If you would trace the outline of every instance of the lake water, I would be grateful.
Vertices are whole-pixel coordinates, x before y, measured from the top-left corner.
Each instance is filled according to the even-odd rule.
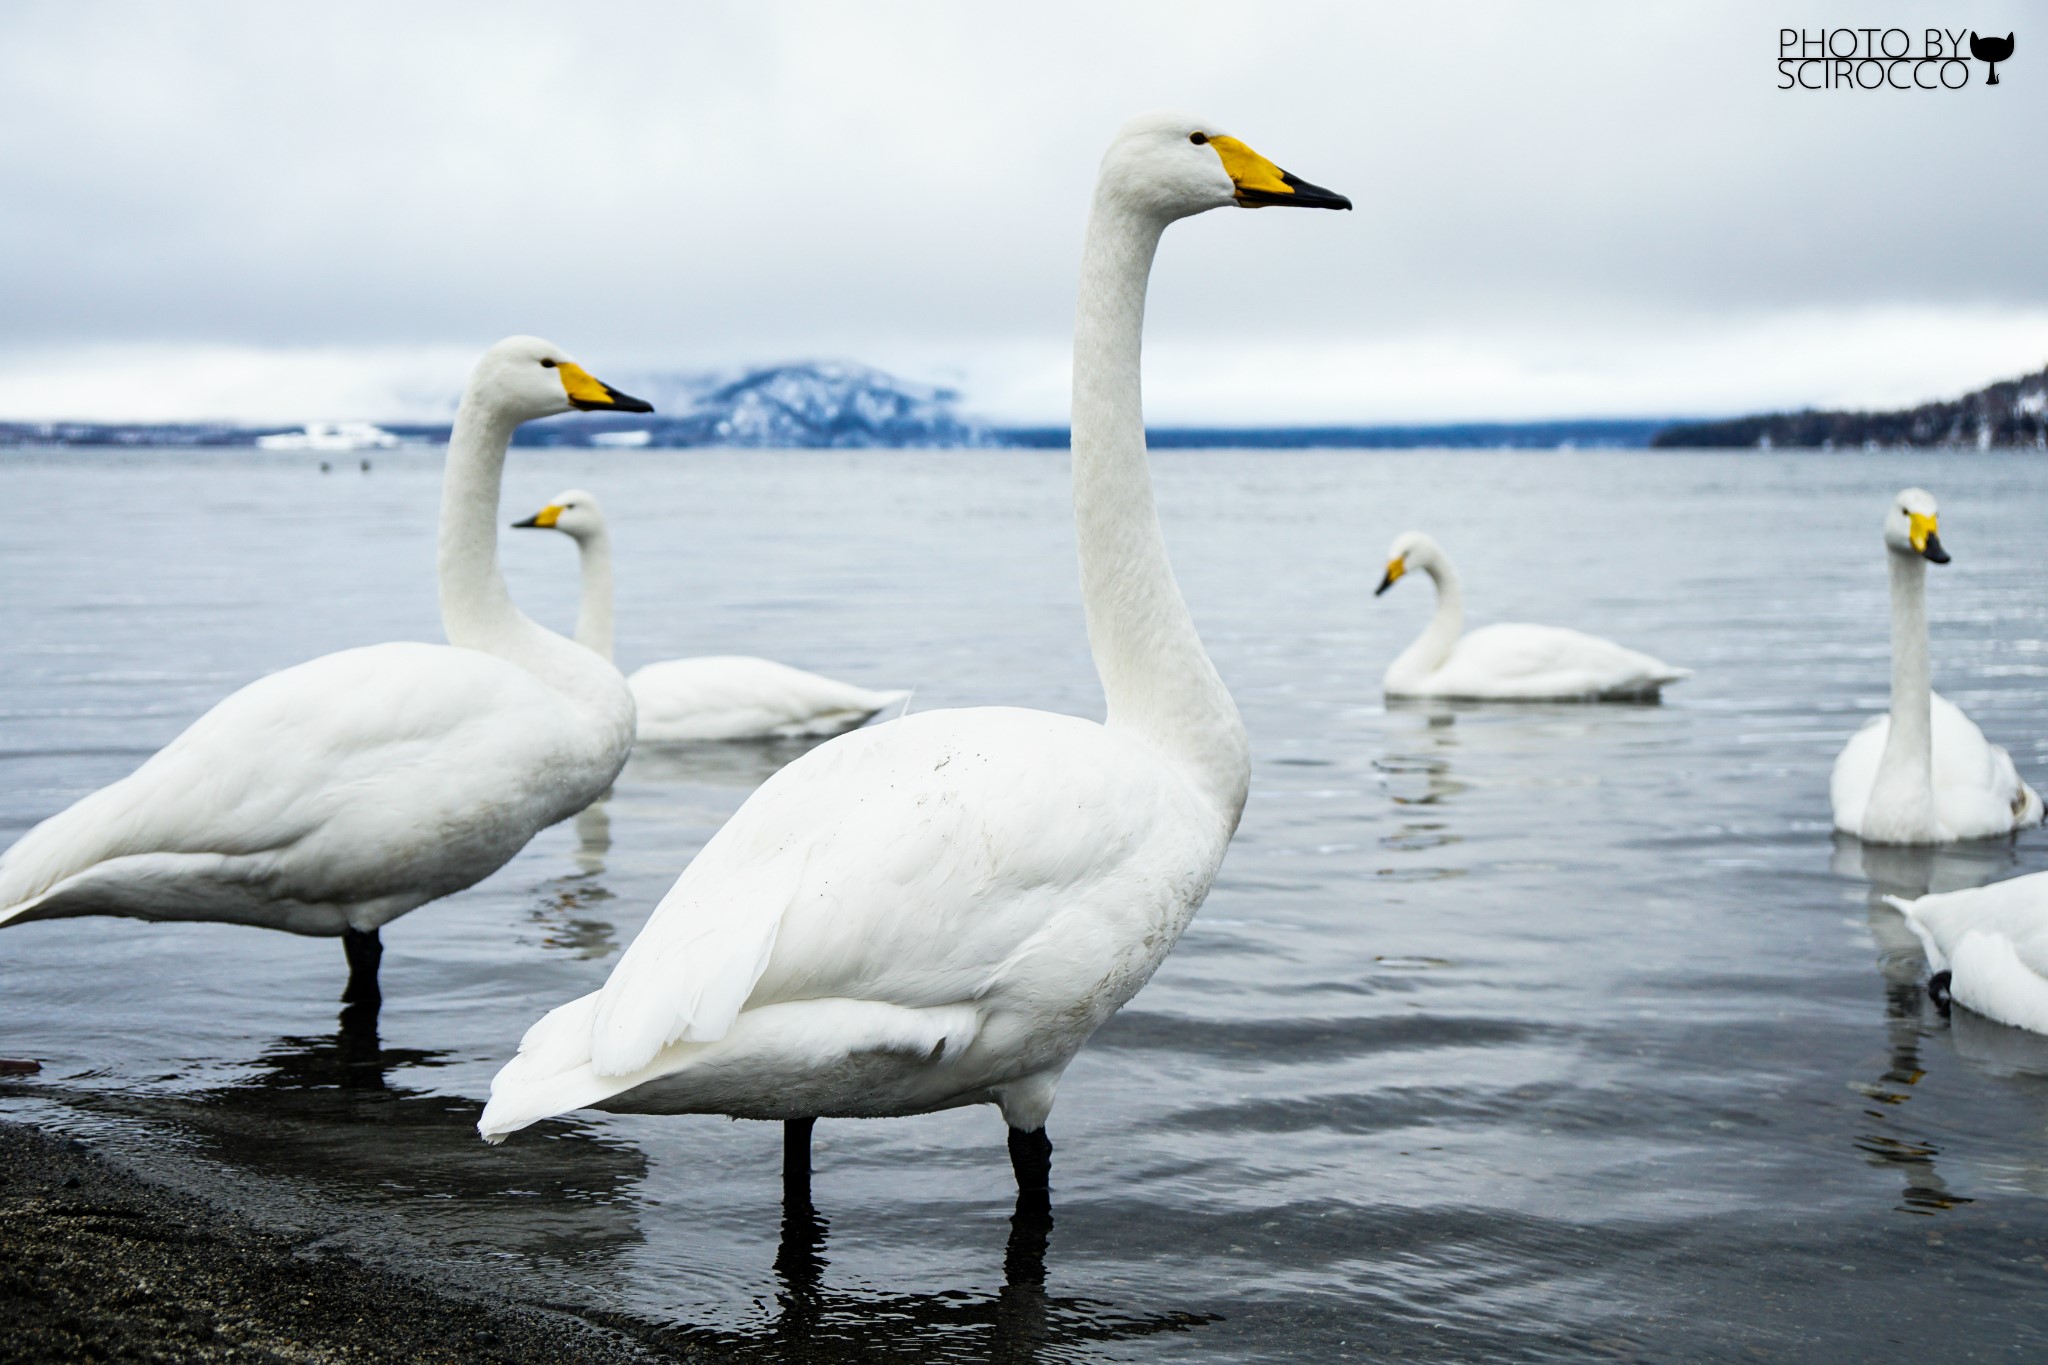
[[[778,1128],[715,1118],[579,1117],[485,1148],[471,1129],[492,1074],[542,1010],[596,987],[689,856],[791,749],[744,745],[637,756],[601,811],[545,833],[495,878],[387,928],[380,1034],[339,1028],[340,946],[244,928],[73,919],[0,934],[0,1055],[40,1057],[42,1075],[5,1085],[0,1112],[66,1128],[329,1245],[758,1360],[2040,1360],[2048,1350],[2048,1042],[1924,1004],[1918,951],[1872,890],[1960,886],[2048,867],[2048,832],[1960,852],[1862,857],[1830,836],[1826,776],[1844,737],[1886,701],[1888,639],[1879,525],[1889,495],[1916,481],[1936,492],[1953,564],[1930,571],[1936,680],[2040,786],[2048,776],[2048,465],[2030,455],[1168,453],[1154,458],[1163,518],[1186,596],[1251,729],[1256,769],[1244,824],[1206,907],[1156,978],[1072,1065],[1053,1115],[1055,1226],[1013,1231],[1002,1124],[993,1110],[818,1126],[815,1217],[781,1215]],[[0,551],[0,843],[141,761],[219,697],[262,672],[367,641],[439,638],[432,573],[438,458],[418,451],[322,475],[305,456],[11,453],[0,457],[9,512]],[[1053,453],[518,452],[509,463],[505,521],[578,484],[609,500],[620,564],[620,661],[755,652],[872,686],[915,686],[917,709],[998,702],[1099,714],[1076,592],[1065,456]],[[1372,599],[1388,540],[1411,526],[1435,533],[1464,575],[1472,621],[1533,620],[1585,628],[1698,670],[1659,707],[1388,708],[1379,675],[1427,616],[1427,581]],[[509,531],[503,553],[519,601],[559,628],[574,609],[574,547],[559,535]]]

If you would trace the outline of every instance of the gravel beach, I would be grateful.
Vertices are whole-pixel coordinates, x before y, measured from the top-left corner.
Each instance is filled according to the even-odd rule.
[[[653,1352],[571,1314],[449,1295],[391,1269],[373,1267],[347,1255],[312,1250],[184,1193],[164,1188],[80,1142],[14,1123],[0,1123],[0,1358],[10,1361],[343,1362],[593,1362],[709,1358],[697,1353]]]

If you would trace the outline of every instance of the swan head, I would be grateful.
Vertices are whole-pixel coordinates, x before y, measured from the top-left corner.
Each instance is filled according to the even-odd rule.
[[[1884,534],[1886,545],[1892,552],[1909,556],[1918,556],[1938,564],[1948,563],[1950,557],[1939,541],[1937,507],[1932,495],[1921,488],[1908,488],[1896,496],[1886,516]]]
[[[1169,221],[1233,204],[1245,207],[1286,206],[1349,210],[1350,199],[1291,175],[1212,122],[1174,113],[1153,113],[1129,120],[1116,134],[1103,158],[1097,194],[1112,196]]]
[[[618,391],[589,374],[562,349],[543,339],[516,335],[500,341],[487,350],[473,370],[464,397],[464,404],[478,403],[523,422],[576,410],[638,412],[653,412],[651,404]]]
[[[1422,532],[1410,531],[1397,536],[1390,547],[1388,562],[1382,579],[1375,591],[1375,597],[1384,594],[1411,569],[1433,570],[1441,562],[1441,550],[1433,538]]]
[[[604,524],[601,506],[595,495],[580,489],[570,489],[557,494],[539,512],[528,518],[512,524],[514,528],[554,529],[581,543],[603,532]]]

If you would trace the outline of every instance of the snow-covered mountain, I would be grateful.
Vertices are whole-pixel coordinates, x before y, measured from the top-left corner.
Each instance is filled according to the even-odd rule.
[[[751,448],[982,447],[1002,444],[987,427],[957,415],[958,394],[953,390],[906,381],[873,368],[845,362],[799,362],[754,369],[735,376],[657,374],[619,377],[621,387],[654,403],[657,411],[650,416],[597,415],[529,426],[520,433],[524,444],[583,445],[602,432],[647,431],[649,445],[664,447],[734,446]]]

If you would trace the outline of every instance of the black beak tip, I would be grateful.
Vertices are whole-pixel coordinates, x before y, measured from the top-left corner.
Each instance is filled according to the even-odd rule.
[[[1940,543],[1937,535],[1929,534],[1922,553],[1924,558],[1936,564],[1945,564],[1950,562],[1950,556]]]
[[[575,408],[586,411],[641,413],[652,413],[654,409],[651,403],[614,390],[607,385],[603,388],[607,397],[602,401],[590,401],[574,398],[570,400]]]
[[[1376,597],[1381,596],[1393,586],[1394,580],[1390,577],[1384,577],[1375,590],[1374,595]]]
[[[1318,208],[1349,211],[1352,207],[1352,202],[1348,197],[1282,172],[1283,180],[1292,188],[1294,200],[1301,207]]]
[[[538,513],[533,516],[510,524],[512,529],[531,528],[539,528]]]
[[[1349,210],[1354,206],[1348,197],[1303,180],[1283,171],[1280,176],[1288,189],[1285,193],[1258,189],[1240,189],[1237,194],[1238,204],[1247,207],[1274,206]]]

